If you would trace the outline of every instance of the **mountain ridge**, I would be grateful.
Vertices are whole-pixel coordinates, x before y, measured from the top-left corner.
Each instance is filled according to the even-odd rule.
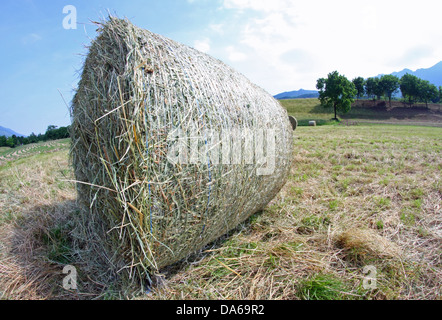
[[[22,134],[16,132],[11,129],[4,127],[0,126],[0,136],[3,136],[10,137],[14,135],[19,136],[24,136],[22,137],[26,136]]]
[[[403,70],[395,72],[389,74],[394,75],[400,78],[407,73],[414,75],[424,80],[426,80],[438,87],[442,85],[442,60],[431,67],[427,68],[419,68],[414,71],[408,68],[404,68]],[[307,90],[301,89],[299,90],[291,91],[280,93],[273,97],[280,100],[285,99],[314,98],[319,96],[318,91],[312,90]],[[379,74],[374,78],[379,78],[386,74]]]
[[[281,99],[308,98],[315,98],[319,96],[319,95],[318,91],[314,90],[307,90],[302,89],[298,90],[286,92],[281,93],[274,96],[277,99]]]
[[[389,73],[392,75],[396,76],[400,78],[407,73],[413,75],[417,76],[417,77],[428,81],[433,84],[437,86],[442,86],[442,60],[434,65],[428,68],[421,68],[417,69],[414,71],[410,69],[406,68],[405,68],[401,71]],[[379,75],[375,77],[380,77],[384,74],[379,74]]]

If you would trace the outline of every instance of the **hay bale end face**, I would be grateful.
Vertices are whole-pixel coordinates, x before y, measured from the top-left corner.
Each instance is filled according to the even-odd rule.
[[[292,126],[293,130],[296,130],[298,123],[296,119],[297,118],[292,117],[294,116],[289,116],[289,120]]]
[[[130,269],[135,269],[141,273],[155,271],[183,258],[224,234],[256,212],[262,210],[284,185],[291,166],[293,147],[293,132],[287,113],[273,97],[222,62],[196,50],[161,36],[136,27],[126,20],[110,17],[106,23],[100,24],[100,33],[91,46],[82,71],[82,76],[72,103],[72,160],[77,181],[78,201],[83,206],[84,221],[88,221],[90,237],[101,234],[110,252],[117,252],[114,260]]]

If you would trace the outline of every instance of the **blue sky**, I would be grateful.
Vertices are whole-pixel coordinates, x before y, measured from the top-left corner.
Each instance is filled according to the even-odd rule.
[[[429,67],[442,60],[442,28],[440,24],[441,1],[422,0],[418,2],[389,0],[355,1],[339,0],[331,1],[271,0],[135,0],[119,1],[81,0],[1,0],[0,5],[1,68],[0,87],[0,125],[26,135],[32,133],[44,133],[48,125],[66,126],[70,123],[69,111],[63,100],[69,104],[79,79],[79,74],[90,40],[96,36],[95,26],[89,22],[106,18],[107,10],[121,17],[126,17],[139,26],[201,50],[227,63],[273,95],[285,91],[315,88],[316,79],[336,69],[350,78],[358,76],[366,77],[400,70],[406,67],[412,69]],[[77,29],[63,29],[63,8],[67,5],[73,5],[77,12]]]

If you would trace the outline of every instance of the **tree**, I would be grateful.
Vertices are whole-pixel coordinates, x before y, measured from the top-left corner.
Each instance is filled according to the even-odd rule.
[[[33,132],[29,135],[28,139],[30,144],[31,143],[35,143],[38,142],[38,139],[34,132]]]
[[[7,143],[6,143],[8,147],[15,148],[16,144],[16,138],[13,137],[15,136],[11,136],[7,138]]]
[[[359,98],[363,96],[365,93],[365,89],[364,87],[366,82],[365,82],[364,78],[360,77],[358,77],[352,80],[352,81],[354,85],[356,90],[357,90],[357,98],[359,101]]]
[[[379,83],[380,89],[382,89],[383,93],[387,96],[389,100],[389,105],[391,109],[391,100],[392,96],[399,88],[399,81],[400,81],[398,77],[391,75],[384,75],[380,78]]]
[[[6,147],[7,145],[7,140],[6,136],[2,135],[4,136],[0,136],[0,147]]]
[[[67,127],[60,127],[57,131],[57,139],[61,139],[70,137],[69,136],[69,132],[70,128],[69,126]]]
[[[436,102],[434,103],[440,103],[442,100],[442,86],[439,86],[438,89],[438,98]]]
[[[47,132],[52,130],[57,129],[57,126],[53,125],[49,125],[46,131]]]
[[[384,94],[384,90],[382,86],[381,85],[379,77],[374,79],[375,83],[374,88],[374,93],[378,101],[379,101]]]
[[[333,107],[335,116],[334,119],[337,120],[337,111],[339,110],[341,112],[346,113],[351,110],[351,105],[354,101],[357,91],[354,84],[350,81],[343,75],[341,75],[336,71],[328,74],[328,78],[322,78],[318,79],[316,87],[319,91],[319,98],[321,105],[327,108],[329,107]]]
[[[368,78],[366,81],[365,91],[369,97],[373,97],[373,100],[380,100],[381,96],[384,94],[384,90],[380,83],[380,79],[375,77],[371,78]]]
[[[419,79],[418,86],[418,98],[426,103],[426,107],[428,108],[428,101],[437,101],[438,95],[438,91],[437,87],[426,80]]]
[[[376,90],[377,82],[377,78],[369,78],[366,80],[365,87],[365,91],[368,97],[374,99]]]
[[[49,125],[47,129],[45,134],[48,140],[53,140],[57,139],[57,126],[53,125]]]
[[[408,98],[410,105],[416,100],[419,95],[419,81],[420,79],[416,76],[407,73],[407,74],[403,75],[400,80],[400,88],[402,95],[405,99]]]
[[[47,140],[46,135],[39,133],[37,136],[37,140],[40,141],[45,141]]]

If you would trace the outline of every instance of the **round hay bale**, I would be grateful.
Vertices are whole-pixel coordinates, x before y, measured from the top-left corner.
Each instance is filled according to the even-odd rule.
[[[309,126],[316,126],[316,121],[309,121]]]
[[[273,97],[224,63],[192,48],[135,26],[127,20],[110,17],[107,22],[99,24],[99,35],[92,43],[85,61],[80,82],[72,103],[72,146],[71,155],[77,183],[78,201],[83,209],[83,220],[92,225],[91,238],[100,234],[116,261],[141,273],[151,272],[178,261],[201,248],[237,226],[251,215],[263,209],[284,185],[291,166],[293,147],[293,133],[287,113]]]
[[[296,119],[297,118],[292,117],[294,116],[289,116],[289,120],[292,126],[293,130],[296,130],[298,123]]]

